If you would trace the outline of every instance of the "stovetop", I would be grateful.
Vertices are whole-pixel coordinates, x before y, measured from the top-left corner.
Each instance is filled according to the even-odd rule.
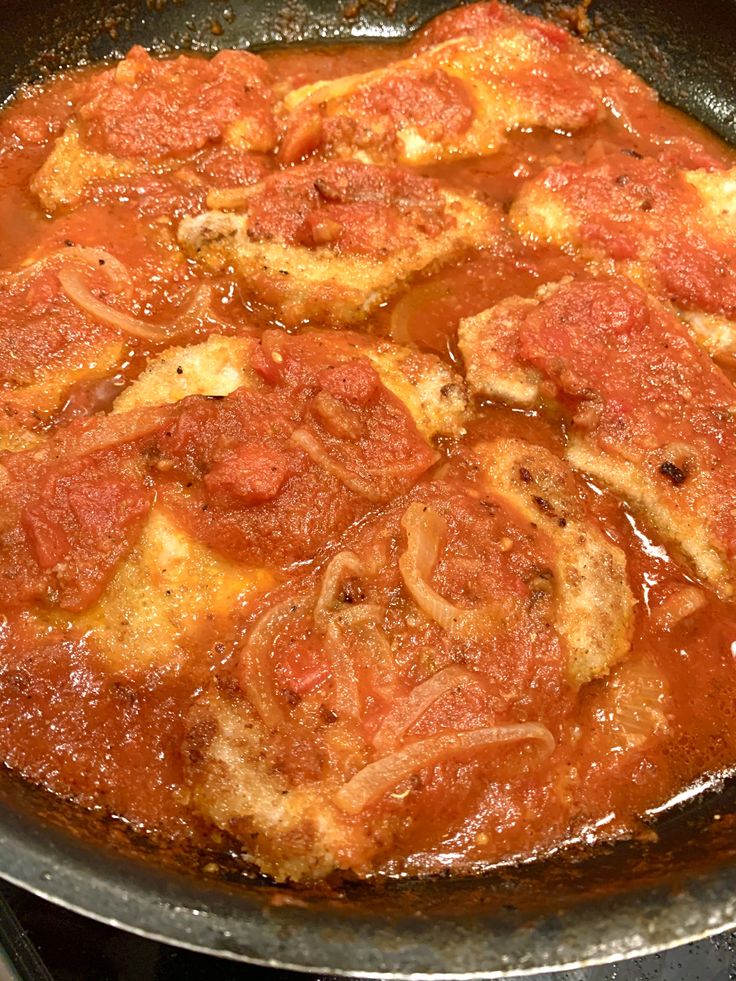
[[[38,899],[30,894],[0,882],[0,981],[216,981],[304,981],[307,976],[240,964],[178,949],[97,923]],[[736,981],[736,932],[691,944],[666,952],[611,965],[544,975],[545,981]],[[322,974],[317,981],[334,981]]]

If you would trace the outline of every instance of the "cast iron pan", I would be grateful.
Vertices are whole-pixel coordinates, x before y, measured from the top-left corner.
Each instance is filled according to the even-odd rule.
[[[709,789],[693,788],[689,800],[660,817],[658,839],[647,844],[622,843],[585,857],[584,852],[472,879],[390,883],[378,888],[345,883],[336,891],[295,892],[237,873],[215,880],[204,875],[205,855],[166,855],[110,822],[74,810],[23,784],[8,773],[0,773],[0,875],[42,896],[111,923],[170,942],[238,959],[317,972],[384,977],[489,977],[545,971],[639,955],[736,926],[736,790],[726,774],[713,778]],[[0,54],[0,98],[8,97],[17,86],[69,65],[122,54],[135,42],[161,52],[181,47],[197,50],[367,38],[398,38],[451,4],[453,0],[396,0],[339,3],[326,0],[212,0],[3,0]],[[593,38],[654,84],[663,96],[736,143],[736,75],[732,63],[736,37],[736,0],[593,0]],[[546,16],[565,17],[563,3],[521,5]]]

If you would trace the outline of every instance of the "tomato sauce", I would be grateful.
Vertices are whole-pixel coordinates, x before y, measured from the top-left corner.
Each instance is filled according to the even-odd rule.
[[[376,68],[449,37],[441,21],[405,48],[367,44],[266,52],[264,66],[246,53],[224,52],[209,62],[191,57],[172,82],[142,50],[123,69],[104,66],[73,72],[21,93],[0,115],[0,269],[10,272],[69,247],[104,248],[120,259],[132,278],[128,286],[95,270],[89,281],[112,308],[145,324],[184,324],[170,339],[111,335],[120,347],[98,371],[86,345],[110,339],[103,325],[86,331],[77,306],[45,284],[54,280],[52,265],[31,283],[0,284],[0,432],[24,418],[21,452],[0,452],[0,490],[11,481],[0,511],[0,761],[32,783],[171,842],[210,843],[213,830],[193,808],[186,744],[189,709],[215,677],[239,677],[243,641],[259,612],[299,590],[315,589],[314,556],[352,525],[350,547],[381,540],[378,525],[400,527],[393,499],[436,495],[460,560],[438,566],[436,586],[456,602],[487,602],[495,593],[528,595],[529,542],[474,500],[451,496],[465,486],[468,445],[501,437],[519,438],[561,454],[568,433],[562,417],[479,402],[463,438],[426,445],[400,401],[384,389],[371,365],[310,348],[309,333],[282,330],[278,310],[245,297],[232,275],[204,271],[177,251],[176,226],[183,216],[201,212],[211,187],[249,186],[277,169],[271,92]],[[380,819],[389,832],[370,863],[384,874],[462,871],[539,854],[564,842],[652,832],[644,817],[702,774],[736,765],[736,612],[733,603],[702,583],[612,494],[581,481],[581,501],[625,555],[635,604],[632,658],[636,668],[588,683],[573,699],[560,679],[559,653],[551,640],[540,665],[527,657],[522,634],[467,656],[502,686],[524,688],[529,721],[538,707],[554,730],[556,747],[544,766],[534,767],[523,753],[490,770],[464,758],[384,805]],[[269,564],[275,583],[273,595],[234,603],[228,615],[206,613],[178,660],[141,670],[104,662],[76,619],[97,600],[135,544],[151,508],[161,508],[208,549],[233,561]],[[411,198],[416,172],[507,210],[524,183],[552,167],[571,167],[613,154],[666,155],[680,166],[734,166],[736,154],[698,124],[659,102],[641,85],[616,90],[617,110],[575,132],[518,131],[491,157],[435,164],[395,177],[392,194]],[[461,252],[419,274],[366,320],[359,331],[435,354],[462,373],[456,330],[460,319],[583,270],[581,257],[543,244],[526,245],[507,227],[493,248]],[[185,400],[129,433],[118,447],[94,446],[97,420],[160,352],[212,335],[254,339],[255,388],[212,400]],[[29,186],[83,99],[79,123],[94,152],[156,161],[146,172],[108,177],[90,185],[73,208],[45,212]],[[319,221],[305,223],[287,171],[254,207],[263,234],[285,233],[296,244],[320,244],[336,219],[358,253],[374,249],[359,203],[343,204],[324,188]],[[294,704],[306,705],[330,676],[330,663],[306,620],[275,645],[269,676]],[[598,377],[608,343],[590,331],[579,337],[563,330],[535,338],[534,358],[554,360],[559,343],[590,350],[589,375],[622,401],[634,382],[645,392],[648,380],[620,363],[617,376]],[[399,90],[391,108],[404,117],[437,116],[443,128],[461,133],[469,122],[444,77],[428,81],[431,106]],[[378,490],[371,503],[324,470],[288,436],[300,425],[332,460]],[[437,671],[452,662],[437,631],[412,637],[401,673],[421,646]],[[211,143],[241,118],[243,62],[250,78],[248,124],[228,147]],[[478,723],[480,702],[458,696],[445,710],[460,730]],[[390,608],[400,588],[391,555],[374,588]],[[47,366],[85,366],[44,402]],[[358,683],[370,695],[375,728],[384,710],[378,677],[367,666]],[[187,323],[186,311],[201,284],[212,290],[207,317]],[[505,536],[520,543],[519,559],[485,551],[489,542]],[[143,87],[122,94],[110,81],[126,71],[143,73]],[[690,297],[683,265],[661,259],[671,279]],[[312,762],[295,736],[293,770],[308,772]],[[545,42],[566,51],[567,33],[545,26]],[[456,490],[431,484],[449,472]],[[733,509],[720,520],[731,542]],[[35,386],[24,403],[13,388]],[[693,411],[711,394],[695,391]],[[376,239],[392,234],[388,216]],[[588,237],[611,234],[588,226]],[[542,618],[523,625],[543,630]]]

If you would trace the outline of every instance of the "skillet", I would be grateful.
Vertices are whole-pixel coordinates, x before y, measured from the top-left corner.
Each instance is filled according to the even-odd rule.
[[[236,959],[306,971],[384,977],[488,978],[556,970],[645,954],[736,926],[736,781],[730,774],[716,774],[689,789],[658,817],[656,841],[617,844],[586,855],[583,848],[520,868],[498,869],[483,878],[396,882],[371,887],[345,881],[330,889],[296,892],[236,873],[213,880],[200,873],[207,856],[157,853],[145,839],[93,814],[85,815],[0,771],[0,875],[54,901],[107,922],[169,942]],[[364,38],[396,39],[452,4],[452,0],[397,0],[367,0],[343,5],[333,0],[179,0],[3,0],[4,45],[0,46],[0,100],[8,97],[18,85],[70,65],[123,54],[135,42],[161,52],[181,47],[206,52],[220,48]],[[736,0],[595,0],[591,8],[594,39],[653,84],[664,97],[736,143],[736,76],[731,58],[736,36]],[[559,19],[566,15],[562,2],[519,5],[531,12]]]

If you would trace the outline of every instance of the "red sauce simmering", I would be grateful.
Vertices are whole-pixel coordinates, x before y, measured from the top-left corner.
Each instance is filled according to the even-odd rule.
[[[182,322],[176,345],[204,340],[209,333],[249,339],[252,387],[220,400],[186,399],[151,420],[142,412],[123,446],[95,445],[99,415],[171,341],[111,333],[58,292],[52,265],[27,288],[18,280],[0,282],[0,439],[21,420],[27,442],[0,455],[0,530],[0,760],[24,777],[88,808],[97,808],[168,840],[203,842],[211,832],[194,802],[185,747],[192,703],[216,678],[237,685],[240,650],[256,614],[300,590],[309,592],[315,556],[328,554],[348,526],[350,543],[384,555],[374,589],[399,623],[402,612],[395,546],[381,544],[383,519],[401,535],[395,498],[434,494],[453,534],[473,543],[436,569],[435,590],[461,604],[490,602],[496,591],[511,603],[529,601],[532,559],[517,524],[460,495],[468,479],[466,449],[474,443],[512,436],[561,454],[567,436],[561,413],[516,410],[492,403],[476,405],[465,436],[429,447],[400,401],[360,352],[333,353],[282,331],[278,311],[247,297],[228,272],[205,272],[178,252],[174,236],[179,219],[204,209],[207,189],[250,185],[279,167],[273,92],[384,66],[401,55],[396,47],[364,45],[266,53],[262,62],[245,53],[222,53],[210,62],[190,58],[174,78],[139,50],[125,65],[70,72],[22,95],[0,114],[0,267],[9,271],[70,246],[104,249],[124,263],[130,283],[120,271],[90,274],[95,296],[142,324]],[[388,835],[369,860],[374,869],[420,872],[528,856],[592,828],[600,836],[641,831],[641,818],[702,773],[736,763],[736,611],[732,601],[700,582],[613,495],[580,481],[579,495],[608,540],[623,550],[635,602],[631,667],[587,684],[573,698],[560,679],[559,649],[551,642],[536,667],[507,640],[469,652],[463,667],[481,664],[501,691],[527,684],[519,713],[545,712],[556,746],[545,765],[481,767],[465,756],[380,806]],[[524,183],[552,165],[575,167],[599,153],[678,158],[682,166],[723,168],[736,163],[733,152],[686,117],[633,88],[617,94],[628,128],[606,114],[570,135],[538,129],[512,134],[495,154],[393,174],[381,232],[362,226],[363,204],[322,201],[319,227],[301,213],[303,195],[320,196],[285,172],[281,197],[252,201],[260,240],[284,235],[290,247],[319,246],[325,225],[339,223],[348,253],[375,256],[392,232],[391,209],[408,197],[422,210],[417,173],[506,209]],[[161,509],[220,562],[268,564],[272,598],[235,591],[226,610],[208,606],[175,661],[143,665],[99,654],[88,614],[137,545],[152,508]],[[549,246],[525,244],[508,229],[490,248],[460,252],[416,275],[356,329],[437,355],[462,372],[456,341],[458,320],[582,270],[582,257]],[[71,206],[45,212],[30,185],[73,115],[90,150],[152,166],[101,177]],[[274,644],[269,678],[283,696],[280,710],[306,703],[328,684],[334,665],[307,620]],[[437,71],[418,95],[398,82],[362,108],[462,135],[473,113],[451,77]],[[647,398],[646,374],[611,375],[602,361],[609,342],[591,329],[578,337],[562,320],[557,334],[540,331],[527,340],[529,360],[556,372],[561,345],[585,352],[588,375],[615,401],[638,389]],[[422,642],[437,671],[459,662],[439,636],[411,631],[397,656],[404,695]],[[445,727],[476,727],[490,693],[455,695],[445,704]],[[368,670],[358,681],[368,727],[378,728],[389,698]],[[667,275],[694,302],[709,288],[689,286],[681,263],[659,256]],[[187,323],[186,309],[202,282],[211,288],[210,312]],[[309,776],[317,765],[294,730],[292,769]],[[648,347],[634,318],[619,322],[616,344]],[[482,552],[496,538],[519,545],[518,560]],[[565,55],[568,34],[536,25],[545,43]],[[46,366],[58,364],[70,381],[51,396]],[[467,29],[485,30],[500,13],[472,14]],[[611,242],[612,230],[603,218],[585,235]],[[694,392],[693,412],[707,414],[710,392]],[[438,22],[425,46],[457,35]],[[423,216],[432,236],[444,231],[444,217]],[[332,460],[330,473],[315,462],[314,442]],[[556,100],[563,81],[548,78],[544,98]],[[90,366],[109,340],[109,366]],[[638,243],[628,237],[615,247],[628,258]],[[244,116],[248,121],[226,146],[221,140]],[[455,490],[430,490],[450,472]],[[370,200],[377,191],[366,177],[358,191]],[[432,713],[413,732],[432,736]],[[350,488],[338,476],[347,468],[356,478]],[[648,726],[659,738],[636,742]],[[492,703],[503,722],[505,701]],[[676,412],[667,423],[678,436]]]

